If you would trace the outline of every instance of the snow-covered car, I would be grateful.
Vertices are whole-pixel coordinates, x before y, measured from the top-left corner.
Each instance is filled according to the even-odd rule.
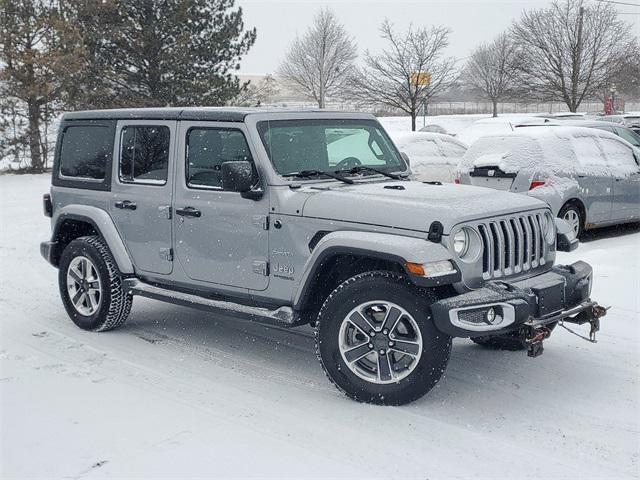
[[[478,139],[488,135],[502,134],[506,134],[513,131],[518,125],[535,125],[548,123],[553,121],[547,118],[537,116],[517,115],[507,115],[497,117],[483,118],[475,121],[457,134],[456,138],[469,146]]]
[[[449,135],[424,132],[394,132],[392,137],[396,145],[409,158],[413,179],[420,181],[434,181],[446,183],[453,183],[456,177],[457,166],[467,149],[465,144]]]
[[[640,151],[624,140],[614,134],[596,129],[567,126],[535,126],[518,129],[511,134],[487,136],[471,144],[458,169],[458,179],[459,183],[525,194],[546,201],[550,206],[554,214],[570,223],[578,236],[586,229],[640,220]]]
[[[167,108],[74,112],[63,116],[54,163],[51,191],[43,197],[44,213],[51,218],[52,237],[40,245],[43,257],[58,269],[59,292],[68,315],[80,329],[105,332],[125,324],[135,295],[285,327],[309,324],[315,328],[315,351],[328,377],[342,392],[359,401],[396,405],[410,402],[427,393],[441,378],[449,361],[453,337],[469,338],[483,346],[525,350],[533,357],[542,354],[542,342],[559,322],[590,325],[593,337],[606,310],[590,299],[594,271],[583,261],[554,266],[557,251],[573,251],[579,243],[565,221],[554,219],[548,206],[538,199],[480,188],[409,181],[409,166],[374,116],[359,113],[203,108]]]
[[[428,124],[419,129],[420,132],[434,133],[451,135],[445,128],[437,124]]]
[[[629,143],[636,148],[640,148],[640,134],[636,133],[630,128],[624,125],[611,122],[605,122],[598,119],[598,120],[591,121],[583,120],[575,122],[564,122],[568,125],[577,126],[587,128],[594,128],[606,131],[615,134]]]

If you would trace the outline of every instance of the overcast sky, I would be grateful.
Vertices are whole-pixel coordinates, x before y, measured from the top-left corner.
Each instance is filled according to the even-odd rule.
[[[255,44],[241,63],[241,73],[250,74],[274,73],[292,39],[305,31],[320,7],[329,6],[334,10],[346,28],[354,37],[360,49],[378,50],[382,45],[377,29],[386,16],[400,29],[405,29],[412,21],[415,26],[444,25],[452,29],[449,54],[461,59],[469,55],[472,49],[480,43],[490,40],[510,26],[513,20],[519,17],[523,10],[546,6],[551,2],[544,0],[515,0],[507,1],[485,0],[396,0],[237,0],[237,4],[243,7],[246,27],[256,27],[258,36]],[[640,37],[640,15],[623,15],[622,19],[632,24],[632,30]],[[617,5],[618,12],[640,12],[639,7]],[[640,0],[625,0],[631,3],[640,4]]]

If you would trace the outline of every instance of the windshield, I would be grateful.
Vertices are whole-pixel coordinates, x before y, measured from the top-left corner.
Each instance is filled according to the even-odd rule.
[[[258,128],[263,144],[276,171],[281,175],[290,175],[299,172],[314,170],[322,172],[334,172],[340,170],[348,170],[358,166],[375,168],[387,172],[406,170],[406,165],[380,125],[372,120],[298,120],[287,120],[265,121],[258,123]]]

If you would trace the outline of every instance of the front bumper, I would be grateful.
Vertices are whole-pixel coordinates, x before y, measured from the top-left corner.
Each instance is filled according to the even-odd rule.
[[[527,327],[531,331],[562,320],[579,324],[590,322],[595,329],[597,320],[606,312],[590,299],[593,274],[591,266],[584,262],[580,261],[568,266],[557,265],[548,272],[516,282],[495,281],[487,282],[483,288],[436,302],[431,307],[432,314],[436,327],[444,333],[453,337],[477,337],[491,335],[498,335]]]

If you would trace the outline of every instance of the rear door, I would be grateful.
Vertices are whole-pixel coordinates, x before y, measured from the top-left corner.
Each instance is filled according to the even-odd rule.
[[[571,137],[571,144],[579,165],[576,177],[581,191],[581,199],[585,204],[587,216],[586,223],[607,223],[611,218],[613,183],[611,171],[598,142],[595,135],[582,134]]]
[[[115,155],[113,165],[112,199],[110,207],[111,215],[122,238],[131,256],[137,271],[158,274],[168,274],[172,273],[171,248],[172,238],[171,205],[173,184],[171,167],[176,143],[176,121],[137,120],[135,121],[119,121],[116,128]]]
[[[253,161],[254,155],[251,150],[244,124],[234,123],[181,121],[179,127],[180,144],[177,159],[174,211],[175,247],[176,257],[188,277],[198,281],[253,290],[265,290],[268,285],[268,203],[267,194],[258,200],[243,198],[240,193],[222,190],[221,164],[228,161]]]
[[[632,149],[623,143],[613,138],[600,138],[598,139],[612,172],[613,180],[612,205],[612,214],[611,219],[614,221],[623,221],[640,219],[640,167]]]

